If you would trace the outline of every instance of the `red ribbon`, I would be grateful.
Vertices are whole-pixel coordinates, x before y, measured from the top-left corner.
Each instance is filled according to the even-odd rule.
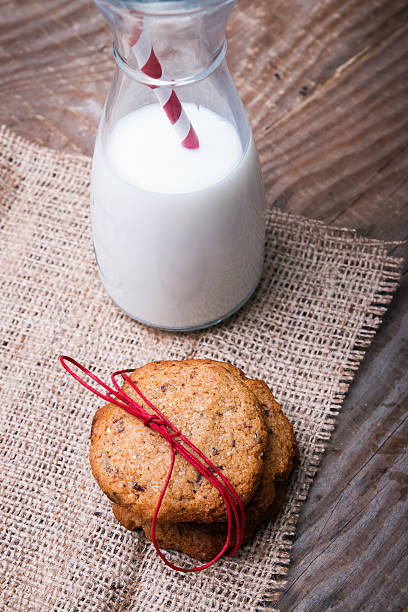
[[[145,426],[159,433],[169,444],[171,455],[171,460],[169,469],[155,508],[152,523],[152,541],[157,553],[167,566],[181,572],[192,572],[204,570],[209,567],[225,554],[232,557],[242,545],[245,526],[245,514],[244,507],[237,493],[228,480],[195,445],[190,442],[143,394],[127,374],[134,369],[127,369],[115,372],[110,376],[115,389],[108,386],[94,374],[71,357],[61,355],[60,361],[65,370],[83,386],[99,397],[122,408],[143,422]],[[166,559],[158,547],[155,535],[155,529],[158,513],[170,479],[172,474],[176,451],[183,457],[195,468],[218,490],[226,505],[228,521],[227,537],[222,548],[213,559],[200,566],[192,568],[184,568],[176,566]],[[128,382],[144,402],[153,410],[155,414],[148,413],[144,408],[123,391],[116,380],[117,375]],[[102,393],[85,381],[68,366],[66,362],[71,363],[105,389],[107,393]],[[233,518],[236,524],[236,534],[234,546],[230,552],[226,553],[231,541]],[[191,451],[197,454],[200,459],[193,455]]]

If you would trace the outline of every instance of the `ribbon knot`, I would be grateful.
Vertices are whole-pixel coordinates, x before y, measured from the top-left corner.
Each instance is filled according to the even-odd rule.
[[[233,556],[242,545],[245,526],[245,514],[244,507],[237,493],[228,480],[206,456],[172,424],[170,420],[145,397],[128,375],[134,369],[127,369],[115,372],[110,376],[114,387],[110,387],[89,370],[70,357],[66,356],[60,356],[60,361],[65,370],[84,387],[99,397],[125,410],[143,422],[144,426],[149,427],[163,437],[169,444],[171,459],[169,469],[155,508],[152,523],[152,541],[157,553],[164,563],[176,571],[185,572],[191,572],[200,571],[209,567],[224,555]],[[171,563],[159,550],[155,534],[155,528],[160,507],[173,471],[176,451],[187,461],[218,490],[226,506],[227,514],[227,534],[225,542],[222,548],[213,559],[200,566],[191,568],[182,568]],[[123,391],[116,379],[120,375],[132,388],[142,400],[155,414],[148,413],[144,407]],[[70,368],[66,362],[70,363],[76,367],[102,387],[106,394],[93,387]],[[232,526],[233,520],[236,525],[234,546],[231,551],[227,553],[232,537]]]
[[[149,426],[150,422],[154,422],[159,425],[165,426],[165,423],[156,415],[152,414],[143,419],[143,425],[145,426]]]

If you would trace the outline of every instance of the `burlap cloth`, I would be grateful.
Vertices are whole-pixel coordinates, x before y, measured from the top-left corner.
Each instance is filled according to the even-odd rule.
[[[267,212],[267,253],[263,279],[253,299],[237,315],[215,328],[187,334],[164,333],[139,325],[120,312],[108,298],[99,279],[92,250],[89,219],[89,159],[58,153],[29,144],[3,128],[0,132],[1,365],[0,388],[2,485],[1,522],[2,604],[6,610],[58,610],[219,611],[271,609],[284,584],[297,517],[330,436],[344,395],[397,286],[401,261],[387,255],[388,244],[358,237],[353,231],[333,228],[274,209]],[[99,401],[72,380],[56,361],[61,353],[70,354],[106,378],[111,371],[163,358],[210,357],[233,362],[251,376],[267,380],[293,424],[300,449],[300,466],[294,477],[285,508],[274,522],[269,522],[235,558],[226,558],[205,572],[184,576],[167,569],[140,535],[127,532],[114,521],[109,504],[93,480],[88,463],[90,423]],[[190,563],[184,556],[170,552],[171,558],[179,563]]]

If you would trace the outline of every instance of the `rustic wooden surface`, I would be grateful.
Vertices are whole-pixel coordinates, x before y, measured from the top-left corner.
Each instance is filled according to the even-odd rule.
[[[230,67],[251,119],[261,158],[269,204],[335,224],[359,229],[363,235],[390,240],[408,239],[408,5],[406,0],[239,0],[228,27]],[[407,437],[407,345],[408,273],[404,275],[398,294],[360,369],[343,408],[338,425],[300,517],[286,589],[278,605],[281,610],[299,611],[342,610],[397,611],[408,605],[408,579],[407,564],[408,536],[407,508],[408,480],[405,453]],[[98,120],[113,68],[109,30],[90,0],[3,0],[0,9],[0,122],[38,143],[62,150],[91,154]],[[394,254],[407,255],[407,246],[392,246]]]

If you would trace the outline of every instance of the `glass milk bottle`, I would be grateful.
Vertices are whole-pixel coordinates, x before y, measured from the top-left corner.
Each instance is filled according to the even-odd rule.
[[[238,310],[253,293],[261,276],[264,248],[264,192],[258,159],[249,123],[226,64],[225,26],[235,0],[186,0],[150,2],[143,1],[95,0],[98,6],[107,18],[114,36],[114,55],[117,65],[100,124],[94,152],[91,187],[92,195],[91,211],[94,249],[103,284],[113,301],[129,316],[145,324],[171,330],[197,329],[217,323]]]

